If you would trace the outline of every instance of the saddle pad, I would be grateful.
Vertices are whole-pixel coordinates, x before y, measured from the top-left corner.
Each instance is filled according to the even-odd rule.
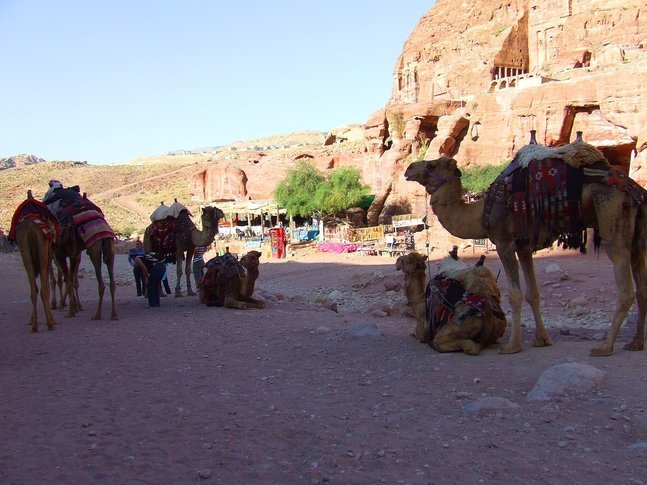
[[[18,206],[12,217],[10,231],[8,237],[11,241],[15,241],[15,228],[19,222],[26,218],[32,219],[43,231],[48,239],[54,240],[60,233],[60,228],[57,220],[46,205],[35,199],[27,199]]]
[[[95,210],[86,210],[86,211],[73,215],[72,217],[74,225],[79,235],[83,241],[86,249],[93,245],[97,241],[104,238],[114,238],[114,233],[111,228],[105,220],[102,213]]]
[[[154,243],[153,250],[165,258],[169,262],[175,265],[176,259],[176,245],[174,225],[174,219],[169,217],[163,220],[159,220],[152,223],[151,238]]]
[[[204,297],[201,302],[209,306],[223,306],[225,297],[230,294],[235,290],[235,285],[244,275],[244,269],[236,257],[232,253],[227,253],[221,256],[217,256],[208,261],[205,266],[206,272],[202,280],[202,285]]]

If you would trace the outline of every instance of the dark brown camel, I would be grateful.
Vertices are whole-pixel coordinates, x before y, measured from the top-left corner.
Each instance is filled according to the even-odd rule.
[[[519,265],[525,277],[526,287],[525,297],[532,309],[536,326],[533,346],[544,346],[552,344],[543,322],[540,310],[540,296],[533,263],[533,253],[554,243],[559,235],[541,223],[535,226],[535,221],[529,221],[529,240],[540,242],[522,245],[516,243],[514,216],[505,203],[495,202],[491,208],[489,228],[485,227],[482,221],[486,199],[471,203],[464,202],[460,172],[454,159],[443,157],[438,160],[414,162],[405,171],[406,180],[422,183],[430,197],[430,204],[443,227],[456,237],[474,239],[489,238],[495,245],[506,274],[513,320],[510,341],[501,347],[501,353],[514,353],[522,350],[521,312],[522,298],[519,275]],[[584,182],[580,200],[580,212],[584,226],[595,229],[609,258],[613,264],[615,280],[618,290],[615,312],[610,330],[601,346],[592,350],[592,355],[605,356],[612,353],[616,337],[633,302],[637,301],[639,312],[635,337],[623,347],[627,350],[643,350],[645,321],[647,310],[647,206],[644,202],[644,194],[617,189],[605,182]],[[563,156],[566,163],[573,166],[573,159],[582,166],[588,165],[588,159],[607,162],[600,152],[591,146],[578,140],[551,153],[555,157]]]
[[[74,224],[68,224],[62,230],[61,237],[57,240],[55,258],[58,266],[63,270],[63,274],[68,276],[66,280],[66,292],[69,298],[68,317],[76,315],[81,309],[77,290],[79,269],[82,251],[85,249],[93,265],[98,286],[99,301],[96,312],[92,319],[97,320],[102,319],[102,307],[105,290],[105,284],[102,273],[102,261],[106,266],[108,272],[111,301],[111,320],[118,320],[115,301],[115,295],[116,285],[114,277],[114,236],[106,236],[96,240],[87,248]]]

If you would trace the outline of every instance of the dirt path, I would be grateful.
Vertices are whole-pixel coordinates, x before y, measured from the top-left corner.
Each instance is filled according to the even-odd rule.
[[[491,347],[477,357],[439,353],[407,336],[413,320],[398,313],[402,292],[387,289],[402,279],[391,258],[312,253],[294,259],[262,262],[257,294],[267,299],[267,309],[242,311],[201,306],[195,297],[163,298],[161,308],[145,308],[145,300],[136,296],[125,254],[116,257],[120,321],[90,321],[96,301],[96,287],[85,257],[80,289],[85,311],[71,320],[57,309],[58,329],[31,334],[28,330],[29,305],[26,279],[17,253],[0,255],[4,280],[0,311],[0,390],[0,483],[281,483],[644,483],[647,479],[647,353],[622,351],[621,345],[633,331],[634,312],[620,335],[615,353],[609,358],[593,358],[588,353],[608,327],[613,297],[611,269],[605,258],[564,257],[556,253],[541,254],[537,263],[547,325],[556,343],[550,348],[530,348],[532,329],[526,312],[525,352],[504,356]],[[559,364],[588,365],[605,373],[596,386],[571,389],[545,402],[528,399],[543,372]],[[339,312],[330,311],[316,301],[328,299],[335,289]],[[583,293],[588,299],[580,315],[568,304]],[[378,303],[393,309],[391,316],[370,309]],[[496,272],[498,261],[489,255],[487,262]]]

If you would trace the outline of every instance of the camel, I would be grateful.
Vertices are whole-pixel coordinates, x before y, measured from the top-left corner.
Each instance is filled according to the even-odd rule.
[[[19,248],[30,286],[31,294],[32,312],[30,320],[32,332],[38,332],[38,319],[37,315],[38,297],[38,287],[36,279],[40,276],[41,298],[45,313],[48,330],[54,330],[56,323],[49,304],[50,291],[49,276],[52,271],[52,260],[55,236],[59,230],[56,219],[46,206],[32,197],[31,191],[28,191],[28,199],[20,205],[13,217],[10,235]]]
[[[483,266],[484,257],[474,266],[467,266],[461,261],[454,260],[451,254],[442,261],[438,273],[430,281],[425,334],[430,345],[439,352],[447,352],[462,351],[470,355],[479,355],[481,349],[495,343],[504,334],[506,327],[506,318],[500,307],[500,291],[495,277],[489,269]]]
[[[553,149],[531,143],[519,150],[509,169],[517,163],[529,168],[527,161],[551,159],[556,165],[563,162],[572,167],[602,174],[599,178],[584,178],[579,199],[580,228],[594,228],[596,242],[600,241],[612,263],[618,292],[615,311],[610,330],[602,344],[590,352],[595,356],[607,356],[612,353],[616,337],[633,302],[637,300],[639,315],[636,332],[632,340],[623,347],[627,350],[636,351],[644,349],[644,331],[647,308],[647,211],[645,191],[629,178],[611,169],[599,150],[581,141],[580,132],[578,139],[569,145]],[[495,197],[510,177],[511,170],[506,169],[489,188],[485,198],[472,203],[464,202],[460,173],[455,160],[448,157],[442,157],[436,160],[427,160],[411,163],[405,172],[405,179],[422,184],[430,196],[430,204],[440,223],[454,236],[465,239],[478,239],[489,238],[495,245],[506,274],[512,315],[512,327],[509,341],[501,347],[501,354],[522,352],[521,308],[522,302],[519,274],[519,265],[524,273],[526,288],[525,298],[532,309],[536,328],[533,346],[553,345],[543,322],[540,310],[540,295],[536,279],[533,261],[533,252],[552,245],[560,236],[557,222],[552,226],[529,212],[525,220],[527,224],[527,239],[519,241],[515,227],[515,213],[509,208],[508,199]],[[534,158],[533,153],[541,155]]]
[[[257,251],[250,251],[238,261],[236,257],[230,253],[215,257],[207,263],[205,275],[199,288],[200,294],[200,301],[208,306],[223,306],[227,308],[246,309],[250,307],[261,309],[265,307],[265,302],[252,298],[255,288],[255,283],[259,275],[258,267],[260,262],[261,253]]]
[[[102,261],[106,266],[108,272],[111,301],[111,320],[118,320],[118,315],[116,310],[115,297],[116,284],[114,276],[114,254],[115,250],[114,235],[100,211],[94,211],[91,216],[100,218],[102,230],[99,237],[86,244],[79,233],[79,227],[74,223],[67,224],[62,230],[61,236],[57,240],[54,256],[58,267],[62,269],[66,286],[66,293],[69,298],[68,317],[75,316],[82,308],[78,299],[78,273],[82,252],[84,248],[93,265],[98,286],[99,299],[96,311],[92,319],[99,321],[102,317],[102,307],[105,290],[105,284],[102,273]],[[82,203],[92,204],[84,195]],[[81,215],[91,211],[83,211]]]
[[[416,338],[421,342],[426,342],[427,340],[425,333],[426,317],[426,266],[427,256],[415,252],[397,257],[396,263],[396,270],[404,272],[404,290],[408,305],[410,305],[416,320],[416,325],[409,333]]]
[[[56,269],[56,271],[52,270],[50,277],[51,297],[51,309],[64,309],[67,305],[67,299],[68,297],[63,268],[60,267],[54,258]],[[79,283],[77,278],[74,284],[75,296],[77,307],[79,311],[83,310],[79,297],[78,288],[79,290]]]
[[[213,242],[218,231],[218,220],[224,218],[223,210],[213,206],[205,206],[202,210],[201,220],[202,224],[202,230],[198,230],[193,223],[187,210],[182,210],[174,221],[175,239],[175,262],[177,269],[177,278],[175,290],[175,298],[182,297],[181,288],[181,281],[183,273],[183,262],[185,266],[184,271],[186,275],[187,295],[192,296],[196,294],[192,289],[191,280],[193,254],[196,246],[208,246]],[[146,228],[144,236],[144,247],[147,252],[154,251],[162,253],[157,246],[158,242],[154,235],[154,223]]]

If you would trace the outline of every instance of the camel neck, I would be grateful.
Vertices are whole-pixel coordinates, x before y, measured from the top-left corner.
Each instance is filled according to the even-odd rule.
[[[487,237],[487,233],[481,222],[484,205],[483,199],[473,203],[466,203],[460,196],[448,197],[443,197],[445,191],[439,190],[437,194],[432,195],[430,202],[434,213],[443,227],[451,234],[456,237],[463,239],[478,239]]]

